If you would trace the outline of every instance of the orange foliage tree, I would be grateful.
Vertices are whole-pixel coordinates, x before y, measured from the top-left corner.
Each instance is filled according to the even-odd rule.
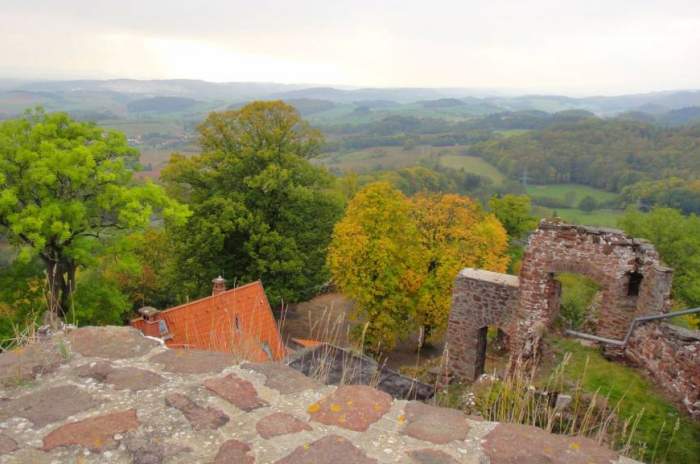
[[[494,215],[485,213],[479,204],[467,197],[454,194],[437,195],[419,194],[411,199],[411,213],[418,231],[418,245],[424,258],[424,267],[421,272],[422,282],[416,307],[415,322],[424,328],[424,334],[426,338],[444,333],[451,305],[452,285],[457,274],[462,268],[470,267],[499,272],[506,272],[509,258],[506,253],[508,246],[507,234],[504,228]]]
[[[387,182],[378,182],[367,186],[355,196],[349,205],[345,217],[336,225],[328,256],[328,262],[334,281],[341,291],[353,299],[356,304],[354,315],[367,326],[363,331],[365,344],[373,351],[389,350],[412,329],[422,327],[428,337],[444,332],[450,307],[452,282],[460,268],[474,267],[503,272],[508,264],[506,231],[493,215],[485,213],[481,207],[471,199],[457,195],[418,195],[409,199]]]

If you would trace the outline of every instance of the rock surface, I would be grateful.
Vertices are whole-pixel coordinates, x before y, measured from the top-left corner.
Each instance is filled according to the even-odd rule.
[[[366,386],[323,386],[280,364],[235,364],[232,356],[219,353],[170,350],[134,330],[122,328],[82,328],[69,333],[60,344],[55,338],[14,352],[0,354],[1,371],[22,372],[26,380],[4,384],[0,391],[0,464],[52,463],[113,464],[184,464],[197,463],[284,464],[405,463],[432,464],[589,463],[621,464],[630,462],[586,439],[551,435],[539,429],[474,420],[457,411],[393,399],[389,395]]]

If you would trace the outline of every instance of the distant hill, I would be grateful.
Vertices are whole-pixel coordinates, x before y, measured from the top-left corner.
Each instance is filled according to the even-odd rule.
[[[459,99],[453,98],[441,98],[443,99],[430,100],[426,100],[418,102],[418,103],[425,108],[446,108],[462,106],[467,106],[466,102]]]
[[[662,116],[658,123],[673,125],[695,120],[693,111],[686,108],[700,107],[700,91],[692,90],[669,91],[613,96],[598,96],[579,98],[560,95],[521,95],[511,96],[464,88],[340,88],[329,86],[251,82],[220,83],[183,79],[155,80],[113,79],[105,80],[40,81],[0,80],[0,116],[7,117],[18,114],[28,107],[41,105],[52,111],[62,110],[88,115],[92,112],[123,118],[142,112],[167,112],[190,111],[194,120],[214,109],[234,107],[256,99],[280,99],[293,103],[304,116],[314,115],[314,123],[329,124],[348,122],[366,122],[390,113],[398,113],[420,117],[459,118],[512,112],[543,111],[550,114],[572,110],[588,111],[600,116],[612,117],[620,114],[634,112]],[[674,111],[680,112],[663,116]]]
[[[178,97],[174,97],[156,97],[140,99],[132,101],[127,104],[127,108],[130,113],[155,112],[177,112],[187,110],[199,103],[198,101],[190,98]]]
[[[291,99],[285,100],[285,102],[295,107],[303,117],[305,116],[333,109],[336,105],[332,101],[307,98],[299,98],[297,99]]]
[[[690,107],[670,111],[658,118],[660,123],[671,126],[678,126],[697,123],[700,122],[700,106],[694,106]]]

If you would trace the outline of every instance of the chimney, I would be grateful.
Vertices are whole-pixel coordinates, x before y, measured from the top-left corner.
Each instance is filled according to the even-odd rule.
[[[226,287],[225,280],[222,276],[218,276],[218,277],[212,280],[213,285],[212,292],[212,296],[214,296],[226,291]]]
[[[149,321],[151,321],[155,319],[159,312],[156,308],[150,306],[146,306],[138,309],[137,312],[142,316],[144,320]]]

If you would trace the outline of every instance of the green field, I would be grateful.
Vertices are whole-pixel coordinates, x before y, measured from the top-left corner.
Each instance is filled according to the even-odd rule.
[[[482,176],[491,179],[495,185],[501,185],[506,177],[495,167],[482,159],[477,157],[460,155],[445,155],[440,158],[440,162],[442,165],[456,169],[463,169],[468,172]]]
[[[556,216],[570,223],[584,225],[603,227],[616,228],[618,220],[624,212],[620,210],[611,210],[607,209],[595,210],[591,212],[585,212],[579,209],[573,208],[546,208],[539,206],[533,206],[533,214],[539,217],[551,217]]]
[[[599,202],[611,201],[617,199],[617,194],[587,186],[576,184],[554,184],[550,185],[532,185],[527,187],[527,193],[533,197],[543,197],[554,198],[565,202],[569,199],[573,199],[573,204],[577,204],[580,200],[587,196],[590,196]]]
[[[496,130],[493,132],[507,138],[516,136],[524,134],[530,132],[530,130],[528,129],[509,129],[505,130]]]

